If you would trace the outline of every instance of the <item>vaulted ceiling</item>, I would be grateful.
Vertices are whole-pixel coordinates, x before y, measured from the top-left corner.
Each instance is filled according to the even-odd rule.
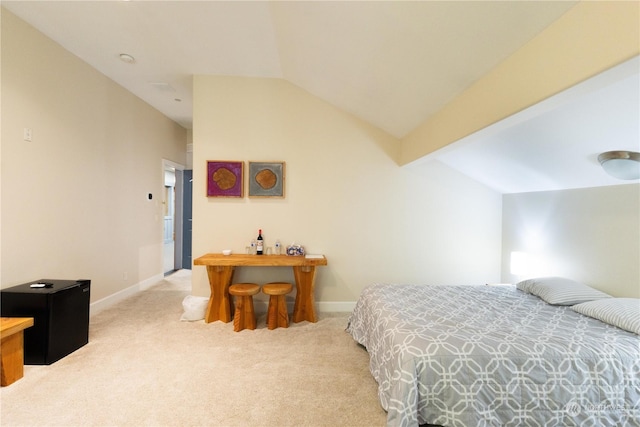
[[[186,128],[192,125],[192,76],[197,74],[281,78],[401,139],[480,78],[528,42],[575,5],[574,1],[215,1],[5,1],[2,5],[80,58]],[[440,160],[501,192],[531,191],[569,187],[576,178],[543,180],[529,174],[522,185],[509,175],[528,167],[538,170],[540,174],[554,173],[554,162],[512,167],[519,156],[501,153],[505,148],[495,141],[522,137],[523,143],[571,137],[569,131],[554,136],[549,134],[555,127],[539,120],[534,126],[521,128],[524,134],[494,134],[482,151],[448,151]],[[468,160],[479,156],[493,159],[494,176],[485,175]],[[121,53],[133,56],[134,63],[122,62]],[[638,105],[637,96],[625,104]],[[565,114],[562,124],[573,119]],[[511,181],[509,186],[498,184]]]
[[[185,127],[191,127],[191,77],[197,74],[282,78],[398,137],[404,136],[472,83],[539,33],[571,7],[574,2],[444,1],[405,2],[389,1],[246,2],[237,1],[2,1],[4,6],[79,57]],[[133,65],[119,61],[121,52],[135,57]]]

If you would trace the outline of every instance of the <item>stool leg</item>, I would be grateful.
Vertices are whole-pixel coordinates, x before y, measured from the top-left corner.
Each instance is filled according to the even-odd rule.
[[[246,316],[245,323],[247,329],[255,330],[257,325],[254,308],[253,300],[253,296],[248,296],[245,306],[245,318]]]
[[[234,320],[234,331],[238,332],[244,329],[254,330],[256,327],[256,320],[254,311],[253,300],[252,296],[241,296],[237,298]]]
[[[288,320],[288,315],[285,296],[283,295],[271,295],[269,302],[267,318],[267,325],[270,330],[274,329],[278,327],[282,327],[287,328],[289,323]]]
[[[276,328],[278,323],[278,313],[277,300],[277,296],[271,295],[269,299],[268,311],[267,316],[267,326],[270,331]]]
[[[286,299],[284,295],[277,296],[278,304],[278,326],[280,327],[287,328],[289,325],[288,314],[286,302]]]
[[[242,310],[243,306],[242,301],[243,297],[235,297],[235,309],[233,319],[234,331],[237,332],[241,331],[243,329]]]

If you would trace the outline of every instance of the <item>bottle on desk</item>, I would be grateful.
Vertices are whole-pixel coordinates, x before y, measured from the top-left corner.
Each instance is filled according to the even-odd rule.
[[[275,251],[275,255],[281,255],[281,244],[279,240],[276,240],[275,245],[274,243],[275,248],[274,253]]]
[[[250,252],[249,252],[251,255],[255,255],[256,253],[256,240],[254,239],[252,239],[250,245]]]
[[[262,231],[260,228],[256,243],[256,254],[259,255],[263,255],[263,244],[264,244],[262,235]]]

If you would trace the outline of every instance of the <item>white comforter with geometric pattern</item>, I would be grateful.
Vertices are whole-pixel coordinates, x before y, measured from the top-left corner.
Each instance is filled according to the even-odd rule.
[[[552,306],[537,297],[518,290],[512,286],[429,286],[386,284],[372,284],[363,291],[349,320],[347,330],[370,354],[370,371],[378,384],[378,394],[382,406],[388,413],[387,426],[415,426],[426,423],[448,426],[640,426],[640,336],[576,313],[567,307]]]

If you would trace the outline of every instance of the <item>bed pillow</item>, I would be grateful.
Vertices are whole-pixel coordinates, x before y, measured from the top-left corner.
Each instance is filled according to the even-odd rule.
[[[572,306],[571,309],[577,312],[625,330],[640,335],[640,299],[630,298],[609,298],[607,299],[592,301]]]
[[[552,305],[573,305],[595,300],[607,298],[611,298],[611,296],[605,293],[570,279],[559,277],[544,277],[525,280],[517,283],[516,287],[521,290],[537,296]]]

